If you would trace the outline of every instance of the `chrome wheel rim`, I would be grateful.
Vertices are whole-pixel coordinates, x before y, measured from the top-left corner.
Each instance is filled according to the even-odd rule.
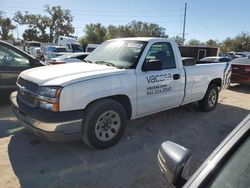
[[[216,103],[217,97],[216,91],[215,90],[211,90],[208,97],[208,103],[209,107],[213,107]]]
[[[101,114],[96,123],[95,128],[95,133],[97,138],[101,141],[107,142],[108,141],[112,139],[117,135],[121,125],[121,120],[119,114],[114,111],[107,111],[102,114]]]

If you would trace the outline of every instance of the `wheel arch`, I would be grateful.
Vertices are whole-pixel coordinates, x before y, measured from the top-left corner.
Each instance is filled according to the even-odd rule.
[[[109,96],[101,98],[96,99],[87,104],[86,108],[91,105],[91,104],[100,100],[106,99],[110,99],[115,101],[122,105],[126,112],[127,118],[127,119],[131,119],[132,115],[132,105],[130,100],[128,96],[127,95],[119,94],[117,95]]]
[[[211,80],[209,84],[210,85],[211,84],[215,84],[219,89],[220,91],[222,87],[222,79],[220,78],[216,78],[212,80]]]

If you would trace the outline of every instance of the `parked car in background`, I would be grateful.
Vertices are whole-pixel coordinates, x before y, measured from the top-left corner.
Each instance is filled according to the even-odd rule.
[[[217,187],[242,188],[249,187],[250,183],[250,133],[250,113],[222,142],[212,153],[207,159],[200,167],[192,176],[187,182],[182,176],[185,169],[189,167],[191,156],[191,152],[187,149],[175,143],[168,141],[162,143],[160,149],[158,153],[158,163],[161,170],[168,182],[176,187],[197,188],[210,187],[214,188]]]
[[[82,53],[70,53],[59,56],[55,58],[50,59],[48,62],[51,64],[60,64],[69,63],[82,62],[82,60],[83,60],[91,53],[84,52],[80,52]]]
[[[44,63],[25,52],[14,46],[0,40],[0,98],[10,97],[9,96],[9,95],[12,91],[16,90],[16,81],[19,74],[23,71],[31,68],[45,65],[45,63]]]
[[[234,54],[242,57],[249,57],[250,56],[250,52],[245,52],[247,51],[243,52],[237,52]]]
[[[36,41],[25,41],[24,43],[23,50],[25,51],[34,57],[39,59],[40,57],[41,59],[41,43]]]
[[[217,63],[226,62],[230,62],[231,60],[230,58],[224,57],[214,56],[210,56],[212,57],[207,57],[203,58],[198,61],[197,60],[197,64],[210,63]]]
[[[47,46],[42,48],[42,53],[41,60],[46,61],[44,60],[49,60],[49,59],[57,57],[65,54],[68,53],[65,47],[59,46]]]
[[[250,57],[242,57],[244,58],[239,58],[235,59],[230,62],[232,68],[231,83],[248,84],[250,84]]]

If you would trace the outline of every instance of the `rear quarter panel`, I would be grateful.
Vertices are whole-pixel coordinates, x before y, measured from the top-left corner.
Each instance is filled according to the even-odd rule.
[[[187,66],[185,67],[186,73],[186,94],[183,103],[184,104],[195,101],[200,100],[203,98],[207,90],[209,83],[214,79],[219,78],[223,81],[224,70],[226,66],[226,63],[218,63],[214,64],[200,64],[193,66]]]

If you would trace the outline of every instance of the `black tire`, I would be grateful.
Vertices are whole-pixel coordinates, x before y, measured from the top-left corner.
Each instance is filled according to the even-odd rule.
[[[87,107],[83,120],[82,136],[81,136],[83,141],[89,146],[95,149],[104,149],[112,146],[118,142],[122,136],[124,132],[126,125],[127,118],[126,113],[122,105],[119,103],[113,100],[109,99],[102,99],[95,102],[94,102]],[[119,119],[120,117],[120,124],[119,129],[113,132],[114,129],[110,128],[108,128],[110,132],[111,136],[113,134],[117,134],[112,136],[114,136],[114,137],[109,140],[105,141],[101,140],[102,134],[97,135],[96,131],[98,131],[97,128],[101,123],[101,129],[104,125],[105,124],[109,124],[109,126],[116,126],[111,119],[111,122],[106,123],[108,122],[102,123],[106,120],[101,121],[102,117],[105,116],[108,112],[115,113],[115,117]],[[103,139],[109,139],[109,137],[106,137],[108,132],[104,133],[108,130],[98,130],[101,132],[106,135],[104,136],[103,134]],[[98,124],[97,126],[97,122],[99,122]]]
[[[199,100],[199,105],[200,109],[206,112],[209,112],[215,109],[218,101],[219,92],[217,86],[214,84],[210,84],[208,87],[208,88],[204,97],[200,102]],[[216,97],[212,99],[211,97]]]
[[[44,56],[41,56],[41,61],[45,61],[45,60]]]

